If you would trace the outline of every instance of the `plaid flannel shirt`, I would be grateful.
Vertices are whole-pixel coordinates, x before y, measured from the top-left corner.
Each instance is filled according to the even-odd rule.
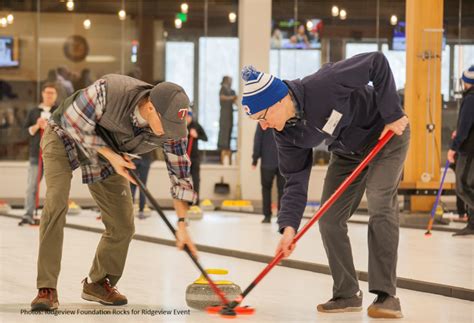
[[[60,124],[56,124],[54,120],[50,120],[49,124],[54,132],[60,137],[65,147],[72,170],[81,167],[83,184],[89,184],[103,180],[112,174],[116,173],[110,162],[99,157],[98,149],[107,146],[103,139],[96,134],[95,127],[103,113],[106,101],[106,80],[99,80],[90,86],[80,91],[71,104],[65,110],[61,118]],[[163,143],[163,147],[166,163],[171,184],[171,194],[173,198],[193,202],[197,200],[197,194],[193,189],[192,181],[190,175],[190,160],[186,153],[187,139],[169,140]],[[89,163],[80,163],[78,149],[87,157]],[[134,126],[138,125],[136,119],[131,115],[131,120]]]
[[[182,138],[178,140],[168,140],[163,143],[163,149],[169,177],[171,182],[171,187],[170,192],[173,198],[176,199],[183,200],[194,203],[197,201],[197,194],[193,189],[193,184],[190,175],[191,162],[190,158],[187,154],[187,138]]]

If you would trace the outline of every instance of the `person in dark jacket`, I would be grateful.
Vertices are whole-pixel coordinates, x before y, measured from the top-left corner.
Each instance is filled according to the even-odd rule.
[[[385,134],[390,130],[396,134],[384,147],[362,173],[348,188],[319,221],[319,227],[334,282],[332,298],[328,302],[317,306],[319,312],[346,312],[362,310],[362,296],[353,262],[347,223],[366,189],[370,219],[368,229],[369,261],[369,291],[378,295],[368,309],[368,315],[372,317],[402,318],[400,301],[396,296],[396,272],[399,226],[397,191],[409,145],[408,119],[402,109],[388,61],[381,52],[361,54],[339,62],[325,64],[319,71],[300,80],[282,81],[271,75],[259,72],[252,67],[245,67],[241,73],[245,82],[242,105],[251,118],[258,121],[263,129],[274,128],[279,155],[279,168],[286,180],[278,218],[279,230],[283,235],[276,250],[288,257],[294,249],[292,242],[300,224],[307,200],[309,178],[312,165],[312,148],[325,141],[332,153],[324,183],[321,205],[325,202]],[[370,81],[374,86],[367,86]]]
[[[62,102],[52,115],[41,141],[47,190],[45,202],[40,221],[37,285],[38,293],[30,305],[33,311],[54,311],[59,307],[57,284],[60,271],[64,227],[73,170],[81,167],[82,182],[87,185],[100,210],[105,229],[99,243],[88,275],[82,282],[82,299],[108,305],[123,305],[128,303],[126,296],[120,293],[116,286],[123,273],[130,243],[134,234],[134,224],[133,207],[129,182],[135,183],[128,170],[136,168],[130,158],[158,149],[163,151],[168,171],[171,197],[179,219],[176,232],[176,246],[181,249],[186,245],[195,256],[198,252],[187,231],[185,220],[189,202],[194,202],[197,196],[194,191],[189,173],[189,159],[186,154],[187,140],[186,117],[189,106],[189,99],[182,87],[168,81],[154,86],[127,76],[111,74],[104,76],[85,89],[79,90]]]
[[[195,191],[197,195],[196,205],[199,205],[200,178],[200,157],[198,145],[198,140],[208,141],[207,135],[203,128],[193,117],[193,113],[190,109],[188,112],[187,118],[188,140],[188,144],[192,143],[188,150],[188,154],[191,160],[191,174],[193,182],[193,186]]]
[[[272,210],[271,209],[271,195],[273,180],[276,176],[278,195],[278,211],[280,208],[280,204],[283,193],[283,189],[285,181],[278,168],[278,156],[276,144],[272,130],[264,130],[257,124],[254,141],[252,160],[252,168],[255,170],[259,159],[261,159],[260,166],[260,170],[262,190],[262,202],[264,218],[261,223],[271,223]]]
[[[132,159],[136,169],[137,175],[145,186],[147,183],[148,176],[150,169],[151,164],[153,161],[153,152],[149,152],[140,156],[141,158]],[[140,219],[144,219],[152,214],[148,208],[147,212],[145,211],[146,201],[146,197],[145,193],[141,190],[139,190],[139,199],[138,208],[137,212],[136,217]],[[131,182],[130,184],[132,199],[135,206],[135,194],[138,186]]]
[[[463,97],[458,119],[456,133],[451,145],[450,149],[447,154],[447,158],[451,163],[455,163],[455,157],[457,157],[456,164],[456,192],[468,206],[468,222],[465,228],[453,234],[453,236],[468,235],[474,234],[474,65],[463,73],[462,79],[464,88]]]
[[[33,218],[33,214],[36,209],[36,197],[40,179],[42,178],[43,174],[42,166],[39,165],[40,155],[40,142],[42,134],[52,113],[56,108],[55,104],[57,97],[57,91],[54,83],[45,83],[42,87],[42,102],[36,107],[28,112],[24,127],[30,138],[29,147],[29,164],[27,186],[25,201],[25,213],[19,225],[27,224],[34,225],[40,224]]]
[[[219,99],[221,108],[220,112],[219,125],[219,130],[218,141],[217,146],[221,153],[221,163],[225,164],[225,159],[227,158],[230,164],[231,157],[231,153],[230,144],[233,125],[233,105],[236,101],[237,97],[235,91],[231,89],[232,82],[232,78],[229,76],[224,76],[221,83],[221,88],[219,92]]]
[[[468,218],[467,214],[468,210],[468,208],[466,204],[459,195],[460,194],[456,193],[456,208],[458,216],[458,218],[457,219],[453,219],[454,222],[467,222]],[[457,157],[455,154],[454,159],[454,163],[450,163],[449,167],[452,169],[455,174],[456,172],[456,163]],[[456,136],[456,130],[451,134],[451,139],[454,139]]]

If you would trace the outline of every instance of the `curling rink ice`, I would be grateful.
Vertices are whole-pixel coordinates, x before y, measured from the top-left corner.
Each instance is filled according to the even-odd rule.
[[[155,243],[133,240],[130,246],[124,274],[118,285],[119,291],[128,297],[129,304],[125,306],[109,307],[82,300],[80,296],[82,289],[81,281],[87,274],[101,234],[84,230],[87,228],[103,228],[102,223],[95,219],[98,213],[85,209],[80,215],[68,216],[67,223],[79,225],[83,228],[65,228],[62,266],[58,288],[60,307],[57,313],[31,314],[29,304],[36,294],[36,261],[38,245],[38,227],[17,227],[18,218],[0,216],[0,322],[218,322],[226,319],[188,308],[185,301],[185,290],[200,274],[184,252],[178,252],[176,248]],[[316,312],[316,305],[331,298],[332,280],[329,275],[277,266],[261,282],[244,301],[244,305],[250,305],[257,310],[253,316],[239,316],[236,320],[240,322],[383,322],[367,317],[366,309],[376,296],[369,293],[367,283],[361,281],[360,286],[364,294],[363,311],[358,313],[328,314]],[[398,276],[406,278],[471,289],[474,289],[474,238],[452,238],[451,233],[435,231],[430,239],[425,238],[421,230],[401,229],[400,238]],[[223,212],[206,212],[203,219],[190,222],[190,233],[197,244],[213,246],[271,256],[279,238],[276,224],[262,225],[260,216]],[[474,307],[471,301],[399,288],[396,296],[400,297],[404,316],[399,322],[474,322]],[[264,267],[264,263],[200,252],[200,260],[205,268],[224,268],[230,271],[226,278],[245,288]],[[323,264],[327,262],[316,225],[301,241],[291,259]],[[349,227],[356,270],[367,271],[366,225],[350,223]],[[155,214],[146,220],[136,220],[136,235],[172,239],[160,218]],[[12,214],[21,215],[23,210],[13,210]],[[171,212],[167,212],[173,222],[174,218]]]

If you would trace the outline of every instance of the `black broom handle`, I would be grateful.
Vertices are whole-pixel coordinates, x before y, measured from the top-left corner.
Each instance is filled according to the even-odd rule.
[[[130,175],[135,181],[140,189],[146,196],[167,226],[175,237],[177,238],[176,230],[170,222],[162,210],[162,209],[145,185],[140,179],[136,173],[136,172],[131,169],[126,169]],[[202,266],[197,259],[191,252],[188,246],[185,244],[183,249],[187,253],[199,270],[209,283],[211,287],[214,292],[221,300],[225,304],[230,303],[221,290],[216,286]],[[107,144],[114,152],[122,156],[122,154],[116,146],[115,141],[111,138],[109,133],[99,125],[96,125],[96,132]]]

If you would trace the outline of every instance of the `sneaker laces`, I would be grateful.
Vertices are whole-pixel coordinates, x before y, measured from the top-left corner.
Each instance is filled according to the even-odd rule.
[[[106,278],[103,283],[103,287],[110,293],[112,294],[113,293],[119,293],[117,288],[112,286],[108,278]]]
[[[38,292],[38,296],[39,298],[43,298],[47,297],[48,299],[52,301],[53,299],[53,290],[55,289],[49,288],[40,288]]]

